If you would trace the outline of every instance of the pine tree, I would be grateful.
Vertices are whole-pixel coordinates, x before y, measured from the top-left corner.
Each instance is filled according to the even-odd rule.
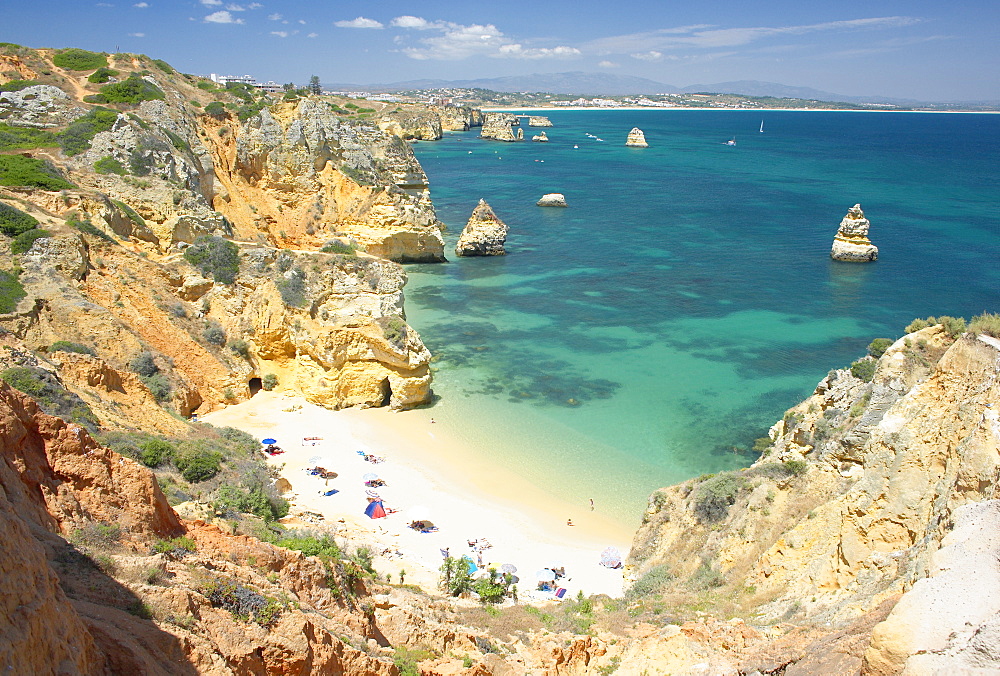
[[[315,75],[311,75],[308,87],[310,93],[317,95],[322,93],[319,76]]]

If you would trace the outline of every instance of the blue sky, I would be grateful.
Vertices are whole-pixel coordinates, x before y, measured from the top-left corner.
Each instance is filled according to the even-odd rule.
[[[985,0],[957,3],[893,0],[812,2],[793,0],[762,2],[647,0],[620,4],[587,0],[552,0],[535,4],[388,1],[380,2],[272,0],[229,2],[225,0],[144,1],[16,0],[5,4],[0,40],[36,47],[79,47],[95,50],[146,53],[189,73],[254,74],[258,79],[303,83],[314,73],[324,82],[387,82],[426,78],[457,79],[578,70],[640,76],[676,86],[746,79],[770,81],[853,95],[879,95],[930,100],[1000,100],[1000,1]]]

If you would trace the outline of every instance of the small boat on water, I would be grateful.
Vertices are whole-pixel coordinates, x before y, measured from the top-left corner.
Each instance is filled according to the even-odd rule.
[[[760,126],[759,134],[764,132],[764,122],[762,119]]]
[[[735,137],[734,137],[726,142],[725,141],[725,145],[730,146],[734,146],[736,145],[736,141]]]

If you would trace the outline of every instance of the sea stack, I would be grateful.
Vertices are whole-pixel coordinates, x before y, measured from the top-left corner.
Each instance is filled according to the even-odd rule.
[[[567,203],[563,194],[559,193],[550,193],[542,196],[536,204],[537,206],[546,207],[568,207]]]
[[[648,147],[648,144],[645,139],[643,131],[638,128],[634,128],[629,132],[626,143],[626,146],[631,147]]]
[[[457,255],[462,257],[481,256],[500,256],[506,254],[504,246],[508,228],[506,224],[498,218],[485,200],[481,199],[471,215],[458,240],[455,251]]]
[[[851,262],[868,262],[877,260],[878,254],[878,248],[872,244],[868,237],[870,222],[865,218],[860,204],[855,204],[841,222],[832,246],[831,257],[835,260]]]
[[[543,131],[536,135],[533,135],[531,139],[534,142],[548,142],[549,140],[545,132]]]
[[[518,117],[509,113],[493,112],[485,113],[480,138],[493,139],[501,141],[512,142],[517,140],[512,127],[518,124]],[[519,132],[523,133],[522,129],[518,129]]]
[[[544,116],[529,116],[529,121],[528,126],[533,127],[552,127],[553,125],[550,119]]]

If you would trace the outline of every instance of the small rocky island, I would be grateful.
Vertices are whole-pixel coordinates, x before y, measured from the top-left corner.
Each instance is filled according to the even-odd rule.
[[[531,140],[534,142],[548,142],[549,139],[544,131],[543,131],[538,134],[532,136]]]
[[[533,127],[551,127],[554,125],[549,118],[544,116],[529,116],[528,126]]]
[[[629,133],[627,138],[626,145],[628,147],[648,147],[648,144],[645,139],[643,130],[634,127]]]
[[[519,124],[518,117],[510,113],[498,112],[487,112],[485,116],[482,127],[480,137],[486,139],[492,139],[509,142],[513,142],[523,137],[523,129],[518,129],[519,134],[515,135],[513,128]]]
[[[559,193],[550,193],[542,196],[536,204],[537,206],[546,207],[568,207],[567,203],[563,194]]]
[[[865,218],[860,204],[855,204],[841,222],[832,246],[831,257],[835,260],[851,262],[868,262],[877,260],[878,254],[878,248],[872,244],[868,237],[870,222]]]
[[[492,209],[485,200],[481,199],[471,215],[457,242],[455,251],[457,255],[462,257],[483,256],[501,256],[506,254],[504,246],[508,230],[507,225],[495,215]]]

